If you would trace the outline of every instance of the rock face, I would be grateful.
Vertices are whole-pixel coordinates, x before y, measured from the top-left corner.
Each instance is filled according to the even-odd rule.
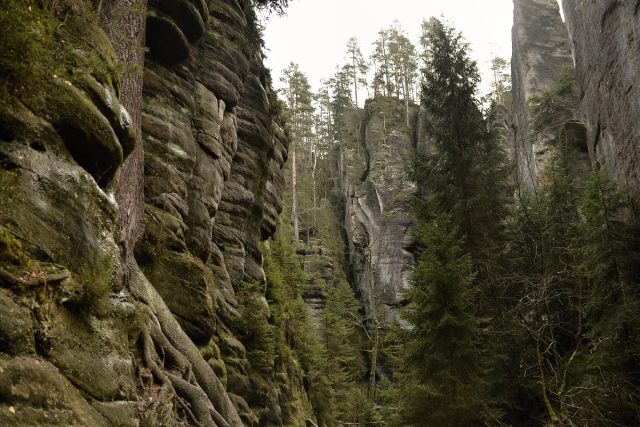
[[[553,87],[563,69],[572,65],[570,44],[560,14],[557,0],[514,0],[514,20],[512,36],[512,73],[513,119],[516,132],[515,143],[513,147],[513,157],[516,161],[516,182],[530,189],[537,185],[538,176],[551,152],[551,141],[553,137],[550,132],[538,132],[534,130],[530,100]]]
[[[640,114],[640,74],[640,3],[636,0],[591,0],[585,1],[563,0],[563,8],[575,58],[578,85],[580,92],[580,113],[588,125],[588,145],[592,160],[607,168],[621,185],[637,197],[640,193],[640,151],[637,144],[640,139],[640,125],[638,121]]]
[[[179,424],[185,422],[223,426],[296,424],[310,414],[299,366],[285,366],[288,375],[258,373],[251,367],[239,331],[239,306],[235,291],[245,283],[264,283],[260,242],[273,234],[280,211],[288,142],[278,115],[268,72],[263,65],[252,4],[245,0],[178,1],[160,0],[150,2],[145,34],[149,51],[142,74],[122,74],[117,64],[141,65],[141,4],[105,2],[100,19],[89,2],[58,2],[55,9],[26,11],[18,1],[9,0],[8,12],[0,15],[3,30],[0,69],[11,90],[0,97],[0,363],[0,425],[100,425]]]
[[[343,132],[344,147],[339,154],[338,168],[340,172],[340,185],[345,201],[345,225],[349,249],[349,262],[353,270],[355,282],[368,316],[373,316],[377,305],[382,304],[392,308],[402,303],[403,297],[402,293],[409,283],[411,271],[414,265],[414,257],[412,253],[414,223],[411,212],[411,200],[416,188],[409,176],[413,147],[413,130],[407,128],[403,104],[398,99],[378,98],[367,103],[363,112],[352,112],[345,127],[358,131],[353,133]],[[395,319],[395,312],[389,309],[388,314],[390,321]]]

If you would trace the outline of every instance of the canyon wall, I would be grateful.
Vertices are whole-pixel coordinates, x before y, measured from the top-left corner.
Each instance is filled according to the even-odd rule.
[[[514,0],[514,20],[512,34],[512,74],[513,124],[515,131],[515,143],[511,146],[512,156],[516,163],[516,182],[529,189],[536,187],[540,173],[553,150],[552,146],[554,135],[554,129],[535,129],[531,100],[552,89],[558,80],[562,70],[572,65],[570,45],[560,14],[559,7],[555,0]]]
[[[105,2],[99,11],[83,1],[63,1],[46,8],[14,2],[2,16],[4,52],[0,66],[6,86],[0,98],[0,179],[3,194],[0,203],[0,299],[0,425],[161,425],[183,423],[218,426],[305,424],[312,416],[299,365],[281,363],[269,374],[252,367],[245,346],[238,293],[248,283],[265,284],[259,243],[274,233],[281,206],[288,140],[278,113],[268,70],[264,69],[254,8],[247,0],[175,1],[158,0],[149,4]],[[142,65],[145,16],[147,57]]]
[[[411,203],[416,187],[410,177],[411,163],[414,148],[414,129],[407,127],[404,106],[400,100],[389,98],[377,98],[368,101],[363,111],[352,111],[347,117],[345,131],[341,132],[342,144],[337,164],[340,178],[340,190],[344,197],[345,209],[345,225],[350,265],[353,273],[353,280],[370,319],[376,314],[376,309],[384,311],[389,320],[397,320],[397,313],[393,309],[403,303],[404,297],[403,292],[408,286],[415,261],[412,253],[414,222]]]
[[[585,1],[563,0],[563,9],[574,55],[580,102],[579,106],[580,116],[587,124],[588,147],[593,161],[609,170],[621,186],[637,197],[640,193],[640,150],[637,145],[640,140],[640,73],[640,2],[636,0],[591,0]]]

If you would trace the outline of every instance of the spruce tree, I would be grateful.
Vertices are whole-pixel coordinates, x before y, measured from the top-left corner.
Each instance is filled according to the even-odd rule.
[[[489,131],[478,102],[475,97],[480,79],[476,63],[469,58],[468,46],[464,41],[461,34],[438,19],[432,18],[423,24],[422,44],[425,48],[421,104],[426,117],[425,132],[431,144],[429,153],[418,153],[418,162],[416,166],[416,179],[421,187],[428,190],[430,210],[449,213],[461,236],[465,236],[465,248],[474,258],[474,263],[486,255],[486,249],[502,236],[502,223],[508,212],[507,208],[510,197],[508,183],[509,168],[504,150]]]
[[[411,327],[408,337],[409,354],[406,387],[411,393],[401,413],[401,425],[452,426],[474,426],[494,422],[497,417],[489,393],[487,369],[490,365],[489,353],[491,341],[486,331],[488,320],[493,311],[492,266],[498,257],[509,196],[507,177],[509,172],[504,152],[488,129],[486,121],[475,98],[479,77],[476,64],[469,58],[468,47],[459,33],[439,20],[434,18],[424,24],[423,45],[425,49],[421,103],[426,119],[425,133],[430,141],[429,153],[419,153],[414,174],[423,195],[417,201],[418,242],[423,249],[418,261],[409,295],[411,303],[406,318]]]
[[[404,317],[412,327],[407,335],[409,342],[408,349],[411,379],[402,392],[400,425],[421,426],[481,426],[491,417],[491,411],[484,397],[486,389],[481,342],[481,326],[474,307],[475,296],[473,286],[474,279],[471,257],[462,250],[462,240],[457,236],[458,232],[446,215],[439,215],[430,222],[422,222],[419,226],[418,239],[426,248],[422,253],[413,275],[412,286],[408,294],[411,303]]]

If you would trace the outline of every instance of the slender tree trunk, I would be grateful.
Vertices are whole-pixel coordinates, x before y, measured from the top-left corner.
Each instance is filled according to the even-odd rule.
[[[386,40],[384,39],[382,40],[382,44],[384,63],[384,70],[383,70],[385,77],[386,88],[385,91],[385,95],[386,97],[389,93],[388,92],[390,88],[390,79],[389,70],[388,59],[386,49]]]
[[[352,56],[353,71],[354,85],[355,104],[357,108],[358,106],[358,92],[357,79],[357,75],[356,60],[355,53],[353,53]]]
[[[114,194],[119,206],[120,226],[120,239],[126,261],[132,261],[135,246],[142,235],[144,228],[143,220],[144,214],[143,173],[144,154],[140,128],[141,124],[143,69],[144,61],[145,15],[147,0],[133,0],[127,3],[115,0],[103,0],[98,11],[101,16],[102,27],[111,40],[119,60],[127,68],[123,76],[120,101],[132,118],[136,131],[136,143],[133,150],[125,160],[121,169],[114,179]],[[141,13],[134,13],[137,8]]]
[[[376,376],[377,372],[377,362],[379,347],[379,324],[377,316],[377,297],[375,296],[374,285],[372,281],[371,287],[371,291],[373,295],[372,320],[373,328],[373,345],[371,351],[371,357],[369,379],[369,397],[371,402],[375,403],[376,399],[377,380]]]
[[[292,222],[294,230],[294,236],[296,240],[299,240],[299,226],[297,192],[297,176],[296,153],[296,149],[297,139],[295,131],[294,131],[292,136],[291,153],[292,182]]]
[[[405,101],[406,117],[406,121],[407,127],[410,127],[409,106],[410,106],[409,99],[410,96],[409,91],[409,87],[408,74],[406,70],[405,69],[404,84],[404,93]]]
[[[312,171],[313,193],[313,220],[312,225],[316,227],[317,221],[317,208],[316,185],[316,176],[317,158],[317,154],[315,148],[312,153],[312,158],[313,164]]]

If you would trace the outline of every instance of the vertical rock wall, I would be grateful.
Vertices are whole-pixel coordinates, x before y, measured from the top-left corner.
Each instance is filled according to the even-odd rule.
[[[512,65],[513,120],[516,131],[515,143],[513,147],[513,156],[516,161],[516,181],[526,188],[533,189],[537,184],[538,176],[551,152],[552,132],[534,132],[530,102],[531,98],[551,89],[556,82],[562,69],[572,65],[570,45],[560,14],[557,0],[514,0],[514,21],[512,35]]]
[[[0,262],[0,424],[9,425],[123,425],[138,425],[142,418],[157,424],[199,421],[201,425],[278,425],[301,422],[310,415],[299,366],[285,366],[287,375],[258,373],[250,364],[238,328],[240,317],[236,292],[245,282],[264,283],[259,243],[273,234],[280,211],[288,140],[277,113],[269,74],[263,65],[253,7],[248,0],[164,1],[122,3],[105,1],[98,12],[87,2],[59,2],[53,11],[11,0],[7,13],[1,15],[4,31],[0,71],[11,89],[0,97]],[[141,64],[145,14],[148,53],[143,72]],[[191,408],[191,414],[165,388],[169,384]]]
[[[636,196],[640,195],[640,41],[640,2],[636,0],[563,0],[563,8],[575,58],[578,85],[580,92],[580,113],[588,125],[588,145],[592,159],[609,170],[623,188],[630,190]]]
[[[345,198],[345,224],[349,249],[349,260],[353,270],[355,282],[368,315],[372,317],[377,303],[392,308],[402,303],[404,290],[408,285],[414,261],[412,252],[414,223],[411,210],[411,200],[415,190],[415,183],[409,178],[413,147],[413,130],[406,127],[405,111],[401,101],[388,98],[378,98],[367,102],[363,113],[355,112],[349,117],[350,127],[358,132],[351,135],[343,134],[344,147],[340,154],[341,188]],[[390,320],[396,317],[392,309],[389,313]]]

